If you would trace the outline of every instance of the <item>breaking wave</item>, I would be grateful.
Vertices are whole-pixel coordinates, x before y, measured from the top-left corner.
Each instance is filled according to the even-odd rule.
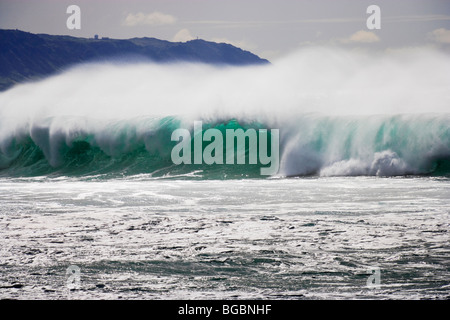
[[[450,93],[450,60],[447,55],[430,49],[416,49],[387,53],[375,56],[335,49],[311,48],[296,53],[272,65],[252,67],[217,67],[198,64],[183,64],[163,65],[141,63],[125,65],[93,64],[81,66],[41,81],[20,85],[0,94],[0,176],[74,175],[99,175],[107,177],[141,174],[149,174],[155,177],[181,177],[208,179],[259,177],[259,165],[173,165],[170,155],[175,144],[170,137],[176,128],[186,128],[192,131],[193,121],[202,120],[206,128],[231,129],[280,129],[280,167],[277,176],[347,176],[362,175],[385,176],[408,175],[450,175]]]
[[[205,165],[174,165],[171,160],[171,151],[177,142],[171,141],[171,133],[178,128],[183,127],[181,118],[166,117],[138,119],[100,124],[81,118],[48,119],[42,123],[36,123],[25,130],[3,139],[0,148],[0,176],[68,175],[96,175],[115,176],[148,173],[155,177],[177,177],[219,178],[258,177],[260,165],[241,165]],[[337,176],[371,175],[382,176],[411,175],[448,175],[450,171],[450,116],[415,115],[356,117],[327,117],[315,115],[305,115],[277,125],[280,131],[280,176],[304,176],[308,175]],[[235,119],[206,123],[203,128],[217,128],[223,132],[227,129],[273,128],[274,123],[240,122]],[[203,148],[208,144],[204,142]]]

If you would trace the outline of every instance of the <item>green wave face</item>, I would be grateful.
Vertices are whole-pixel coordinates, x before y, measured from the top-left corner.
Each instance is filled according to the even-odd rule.
[[[127,175],[150,174],[154,177],[172,177],[202,179],[242,178],[249,177],[256,178],[260,177],[260,164],[247,164],[249,149],[247,144],[244,149],[246,164],[229,165],[225,164],[193,164],[195,163],[175,165],[171,158],[172,150],[178,142],[170,140],[173,131],[182,127],[180,118],[174,117],[166,117],[161,119],[146,119],[138,121],[122,121],[110,123],[99,131],[82,130],[68,134],[56,133],[51,134],[51,123],[56,119],[47,119],[47,125],[32,127],[29,135],[14,136],[10,139],[7,146],[0,154],[0,176],[38,176],[45,175],[86,176],[99,175],[112,178]],[[262,124],[255,123],[241,124],[235,119],[216,123],[204,123],[202,133],[211,128],[218,129],[225,138],[226,130],[241,129],[245,131],[252,129],[256,130],[263,128]],[[194,133],[192,128],[186,127],[191,133],[191,146],[192,160],[194,153]],[[203,153],[209,142],[204,142],[202,146]],[[226,154],[227,150],[224,142],[222,153]],[[235,146],[234,152],[242,151]]]
[[[180,142],[170,140],[175,129],[186,128],[191,134],[191,152],[193,160],[195,136],[192,123],[180,117],[145,118],[117,121],[100,124],[83,119],[67,117],[63,118],[50,118],[35,124],[11,131],[9,135],[3,135],[0,151],[0,175],[5,177],[36,176],[97,176],[109,178],[149,173],[152,177],[171,177],[183,179],[215,179],[268,178],[260,173],[263,163],[249,164],[249,148],[248,142],[244,147],[235,145],[234,153],[243,152],[245,156],[245,164],[174,164],[171,157],[172,150]],[[305,176],[310,175],[337,176],[372,175],[377,176],[422,175],[448,176],[450,172],[450,117],[446,115],[339,117],[329,117],[314,115],[303,115],[280,121],[270,121],[264,122],[235,119],[202,121],[202,135],[210,128],[218,129],[225,138],[227,130],[255,130],[268,129],[270,150],[270,129],[280,129],[280,165],[278,176]],[[229,150],[224,142],[222,151],[225,156]],[[203,142],[202,147],[203,153],[210,142]],[[260,152],[259,143],[256,152]]]

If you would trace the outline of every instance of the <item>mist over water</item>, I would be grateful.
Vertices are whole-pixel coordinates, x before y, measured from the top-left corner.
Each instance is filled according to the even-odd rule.
[[[319,173],[323,175],[387,175],[428,173],[436,169],[436,161],[448,160],[449,154],[450,59],[448,55],[430,48],[415,48],[379,53],[361,52],[335,48],[316,47],[300,50],[270,65],[242,67],[229,67],[181,63],[160,65],[151,63],[119,64],[88,64],[75,67],[60,74],[40,81],[20,85],[0,94],[0,164],[4,169],[14,162],[23,148],[23,141],[30,139],[43,153],[50,166],[58,167],[65,161],[60,150],[74,147],[72,142],[80,140],[98,148],[109,157],[131,152],[143,144],[148,151],[166,143],[161,133],[149,140],[147,132],[158,132],[163,128],[172,130],[178,126],[192,128],[194,120],[201,120],[214,126],[235,119],[240,123],[259,123],[269,128],[279,128],[282,142],[281,149],[282,158],[280,171],[281,175],[303,175]],[[409,162],[413,153],[421,155],[414,165]],[[167,127],[165,117],[170,117],[173,127]]]
[[[248,114],[254,116],[263,111],[271,117],[301,113],[315,112],[331,115],[360,114],[380,114],[449,112],[450,60],[448,55],[428,48],[407,49],[383,53],[365,53],[335,48],[309,48],[297,52],[271,65],[243,67],[219,67],[197,64],[169,64],[161,65],[149,63],[124,64],[120,65],[90,64],[76,67],[61,74],[39,82],[18,86],[0,95],[1,111],[2,118],[15,115],[28,116],[32,118],[65,115],[105,119],[114,118],[127,118],[144,115],[178,115],[183,114],[234,115]]]

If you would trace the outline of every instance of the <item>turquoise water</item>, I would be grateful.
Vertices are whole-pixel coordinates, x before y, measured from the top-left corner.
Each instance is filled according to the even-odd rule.
[[[56,117],[46,119],[4,134],[0,154],[0,176],[11,177],[50,175],[55,176],[103,176],[107,178],[151,173],[153,177],[196,177],[202,179],[255,178],[260,177],[261,164],[249,165],[249,149],[247,140],[245,146],[239,146],[246,155],[245,165],[210,165],[204,164],[174,165],[171,158],[171,151],[178,142],[170,140],[172,132],[180,127],[191,131],[192,160],[194,156],[194,143],[193,124],[180,117],[144,118],[105,122],[100,124],[88,118],[72,117]],[[217,120],[203,123],[203,133],[212,127],[225,134],[226,130],[242,130],[278,129],[280,133],[280,176],[357,176],[361,175],[374,176],[421,175],[446,176],[450,173],[450,116],[446,114],[397,115],[387,116],[327,116],[312,114],[293,116],[289,120],[260,122],[247,119],[241,120],[237,119]],[[201,153],[210,142],[203,141]],[[228,151],[224,142],[223,155]]]

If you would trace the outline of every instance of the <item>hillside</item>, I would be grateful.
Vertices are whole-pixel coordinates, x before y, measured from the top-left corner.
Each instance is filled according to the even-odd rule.
[[[60,36],[41,34],[34,34],[17,30],[0,30],[0,91],[5,90],[15,84],[28,80],[35,80],[52,74],[78,63],[116,59],[123,61],[144,60],[151,60],[157,62],[171,62],[178,61],[199,62],[211,64],[239,65],[264,64],[269,62],[249,52],[225,43],[218,43],[201,40],[194,40],[186,42],[172,42],[151,38],[135,38],[123,40],[104,38],[96,39],[79,38],[68,36]]]

